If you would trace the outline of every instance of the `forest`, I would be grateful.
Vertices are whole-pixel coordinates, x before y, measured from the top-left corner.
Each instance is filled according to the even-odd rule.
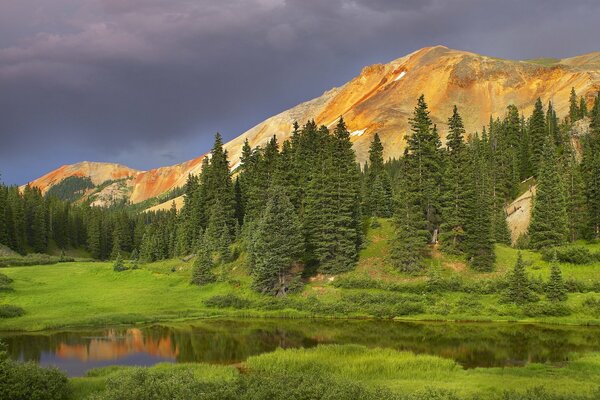
[[[246,140],[238,169],[230,171],[231,163],[218,133],[209,157],[204,157],[201,175],[190,175],[184,189],[185,203],[181,211],[135,212],[122,205],[104,208],[64,201],[66,194],[50,190],[45,197],[36,187],[0,187],[0,243],[21,254],[47,252],[51,244],[63,251],[69,248],[85,248],[93,259],[103,260],[124,257],[149,262],[197,254],[194,283],[212,282],[212,266],[233,260],[232,243],[239,242],[246,253],[256,291],[280,295],[311,274],[336,274],[354,269],[368,226],[378,224],[377,218],[392,218],[394,227],[389,261],[399,272],[422,273],[434,244],[446,254],[462,256],[474,271],[494,270],[494,243],[512,245],[504,208],[526,188],[537,185],[529,230],[514,242],[518,248],[546,249],[582,239],[593,240],[600,237],[600,133],[599,96],[590,110],[572,89],[569,114],[559,119],[550,101],[546,107],[539,98],[527,119],[511,104],[503,117],[492,118],[480,133],[466,134],[458,108],[448,117],[446,141],[443,145],[423,95],[419,98],[410,122],[411,132],[405,137],[406,149],[402,158],[384,160],[384,150],[378,134],[373,137],[367,163],[358,165],[346,125],[341,117],[332,131],[311,121],[300,127],[296,122],[290,139],[280,144],[275,136],[263,147],[251,148]],[[580,135],[574,127],[579,120],[589,121],[589,135]],[[90,184],[84,179],[68,183],[80,191]]]

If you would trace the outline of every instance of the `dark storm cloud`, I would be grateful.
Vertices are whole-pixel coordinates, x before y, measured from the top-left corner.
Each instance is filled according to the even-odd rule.
[[[229,139],[264,119],[354,77],[364,65],[388,61],[424,46],[436,44],[507,58],[562,57],[598,50],[600,4],[595,1],[568,2],[556,1],[326,0],[249,0],[245,1],[147,0],[22,0],[0,1],[0,172],[7,183],[22,183],[64,163],[70,163],[86,159],[117,162],[144,169],[190,159],[209,149],[214,131],[220,131]]]

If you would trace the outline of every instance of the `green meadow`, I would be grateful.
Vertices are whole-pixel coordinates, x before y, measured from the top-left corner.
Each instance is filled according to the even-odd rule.
[[[234,366],[199,364],[162,364],[149,368],[123,367],[109,367],[90,371],[87,376],[70,380],[72,399],[134,399],[138,398],[209,399],[357,399],[405,399],[410,400],[445,399],[501,399],[506,400],[595,399],[599,392],[600,376],[596,373],[600,367],[600,355],[596,353],[581,357],[565,366],[560,367],[534,363],[521,368],[481,368],[465,370],[453,361],[429,355],[419,355],[387,349],[371,349],[355,345],[327,345],[309,349],[282,349],[250,358],[244,363]]]
[[[2,272],[13,280],[11,290],[0,293],[0,303],[19,306],[25,310],[25,315],[16,318],[0,319],[0,330],[38,330],[84,326],[100,326],[217,317],[312,317],[343,318],[362,317],[407,319],[411,320],[512,321],[578,324],[596,324],[600,322],[600,293],[596,293],[595,285],[600,283],[600,262],[579,265],[564,263],[560,265],[565,281],[575,288],[560,312],[547,311],[543,293],[539,295],[540,301],[523,307],[503,302],[501,296],[503,280],[516,262],[518,250],[504,246],[496,246],[496,269],[490,273],[479,273],[469,270],[463,259],[442,254],[434,249],[428,273],[413,275],[397,272],[386,261],[389,250],[386,238],[390,235],[391,223],[382,219],[380,227],[369,229],[367,245],[361,252],[356,270],[335,276],[313,275],[299,292],[280,298],[258,294],[250,288],[251,280],[247,270],[244,252],[236,248],[237,257],[232,263],[216,266],[217,282],[200,287],[189,284],[193,260],[184,261],[175,259],[141,265],[140,269],[114,272],[111,262],[70,262],[47,265],[2,268]],[[539,284],[548,279],[550,268],[539,252],[522,251],[529,277]],[[600,244],[582,244],[592,251],[600,251]]]

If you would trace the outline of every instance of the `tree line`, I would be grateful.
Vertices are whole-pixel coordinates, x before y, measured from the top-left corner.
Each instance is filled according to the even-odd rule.
[[[99,208],[65,202],[51,196],[43,197],[37,188],[0,187],[0,242],[19,252],[46,250],[51,239],[61,248],[85,246],[94,258],[104,259],[135,250],[143,261],[152,261],[198,253],[194,268],[195,283],[214,281],[213,265],[230,261],[243,249],[257,290],[267,293],[280,293],[292,289],[302,273],[336,274],[354,268],[369,224],[377,224],[377,218],[393,218],[394,228],[389,262],[404,272],[420,272],[434,245],[447,253],[464,256],[472,268],[479,271],[493,270],[495,243],[511,244],[505,207],[529,186],[536,185],[530,229],[519,241],[519,245],[538,249],[584,238],[600,238],[600,97],[596,97],[592,109],[572,91],[569,114],[560,121],[550,101],[545,107],[540,98],[527,118],[513,105],[509,105],[504,116],[492,118],[480,133],[467,134],[458,108],[448,117],[446,141],[442,143],[437,126],[433,122],[424,96],[420,97],[414,110],[403,156],[385,161],[383,144],[376,133],[371,141],[368,161],[361,166],[357,161],[343,117],[332,130],[311,120],[302,126],[294,122],[291,137],[280,144],[274,135],[266,144],[252,148],[246,139],[238,165],[233,172],[219,133],[209,156],[204,158],[200,175],[190,175],[184,189],[184,208],[130,215],[123,209]],[[578,136],[572,132],[577,121],[589,117],[590,133]]]

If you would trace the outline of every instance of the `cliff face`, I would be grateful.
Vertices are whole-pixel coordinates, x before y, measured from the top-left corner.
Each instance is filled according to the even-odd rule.
[[[591,102],[600,87],[600,52],[559,60],[518,61],[506,60],[436,46],[422,49],[386,64],[379,64],[365,67],[359,75],[341,87],[332,89],[320,96],[267,119],[226,144],[232,169],[237,167],[243,141],[248,139],[252,147],[264,144],[275,134],[281,142],[290,136],[292,122],[297,121],[302,124],[313,117],[318,124],[332,126],[342,114],[350,130],[358,158],[362,163],[367,157],[369,144],[374,134],[378,132],[385,147],[385,157],[401,156],[405,144],[404,138],[409,129],[408,120],[419,96],[424,94],[431,111],[431,117],[438,126],[442,139],[446,133],[446,121],[456,103],[469,133],[480,129],[489,119],[490,115],[503,116],[507,104],[514,104],[526,115],[530,113],[535,99],[539,96],[545,103],[552,100],[559,116],[567,115],[569,94],[572,87]],[[69,175],[90,176],[94,184],[111,176],[132,177],[128,182],[130,202],[137,203],[183,185],[189,173],[198,173],[203,156],[177,165],[141,172],[113,164],[85,163],[62,167],[31,183],[44,191]],[[88,170],[81,166],[90,164],[96,166]]]

